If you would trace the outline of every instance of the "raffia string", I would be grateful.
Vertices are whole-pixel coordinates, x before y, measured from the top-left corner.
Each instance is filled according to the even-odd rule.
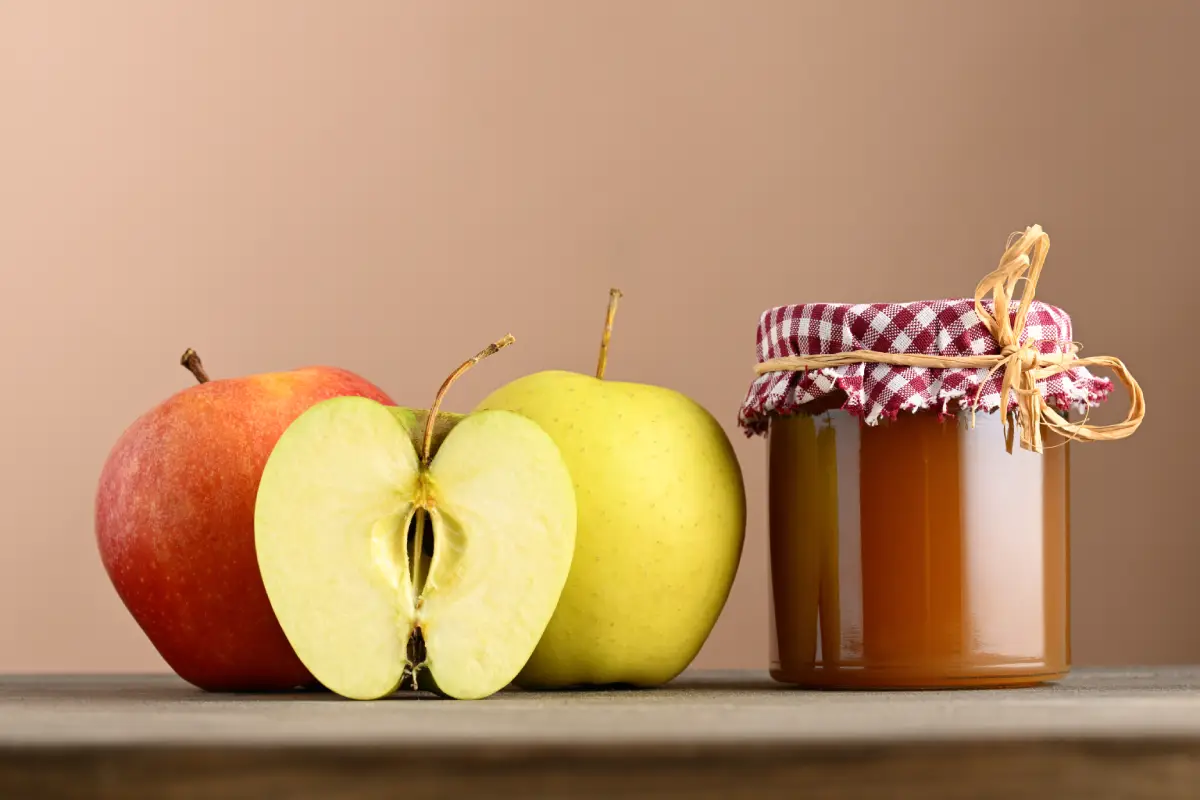
[[[1069,342],[1068,352],[1039,353],[1036,341],[1019,342],[1049,247],[1049,238],[1039,225],[1032,225],[1007,246],[997,269],[979,281],[974,295],[976,312],[1001,349],[997,354],[974,356],[935,356],[859,350],[841,353],[782,357],[756,364],[756,375],[780,371],[806,371],[862,363],[877,363],[910,367],[988,369],[987,378],[981,382],[972,403],[972,424],[984,386],[997,371],[1004,370],[1000,399],[1007,450],[1011,453],[1013,437],[1012,422],[1007,413],[1010,395],[1015,395],[1021,448],[1043,453],[1042,428],[1043,424],[1071,440],[1108,441],[1129,437],[1140,425],[1146,412],[1142,389],[1121,360],[1111,356],[1077,357],[1078,345]],[[1070,422],[1047,404],[1036,387],[1037,381],[1077,367],[1104,367],[1112,370],[1132,398],[1126,418],[1119,423],[1104,426]],[[1010,322],[1008,310],[1018,282],[1025,281],[1015,320]],[[984,308],[983,299],[991,291],[995,315]]]

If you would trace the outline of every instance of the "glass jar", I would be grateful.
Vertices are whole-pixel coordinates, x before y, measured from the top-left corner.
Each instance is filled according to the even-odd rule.
[[[972,429],[969,415],[923,410],[867,425],[851,413],[835,408],[771,416],[767,428],[772,649],[770,672],[778,682],[821,688],[923,688],[1020,686],[1062,678],[1070,669],[1069,602],[1069,448],[1064,440],[1044,428],[1045,452],[1007,451],[999,413],[978,413]]]
[[[748,435],[767,435],[770,559],[771,673],[779,682],[826,688],[926,688],[1023,686],[1059,679],[1070,669],[1069,558],[1069,440],[1094,442],[1122,440],[1137,431],[1145,415],[1145,395],[1123,362],[1111,356],[1081,356],[1067,312],[1033,298],[1050,243],[1040,224],[1011,235],[998,267],[979,280],[974,296],[903,303],[802,303],[769,308],[758,319],[756,375],[739,410],[739,424]],[[1092,373],[1094,366],[1112,371],[1130,396],[1125,420],[1109,425],[1087,424],[1087,411],[1107,399],[1115,383]]]

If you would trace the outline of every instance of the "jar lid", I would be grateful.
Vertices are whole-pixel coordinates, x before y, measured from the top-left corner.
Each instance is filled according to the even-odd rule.
[[[1002,350],[978,314],[971,298],[890,304],[841,304],[819,303],[780,306],[763,312],[758,326],[757,351],[759,364],[786,357],[869,350],[884,353],[965,356],[998,353]],[[788,414],[829,395],[844,394],[840,407],[862,417],[866,424],[875,425],[880,418],[893,419],[902,412],[935,409],[944,414],[956,409],[994,411],[999,408],[1003,373],[985,368],[938,368],[860,362],[803,371],[769,371],[754,379],[739,414],[740,425],[752,432],[763,432],[770,414]],[[1037,384],[1046,402],[1062,411],[1079,410],[1098,404],[1113,390],[1112,382],[1079,367],[1046,378]],[[1032,302],[1020,343],[1031,342],[1041,354],[1065,353],[1072,342],[1071,318],[1063,310],[1040,302]],[[1010,320],[1016,320],[1017,302],[1010,302]],[[992,301],[984,301],[988,311],[995,309]],[[1010,409],[1016,401],[1015,396],[1009,398]]]
[[[1000,268],[980,282],[974,299],[935,300],[892,304],[843,304],[819,303],[779,306],[762,313],[757,332],[757,374],[739,410],[738,423],[748,435],[765,433],[770,416],[795,413],[827,397],[871,425],[909,411],[933,410],[943,415],[957,410],[1017,412],[1022,426],[1022,447],[1041,451],[1039,422],[1050,422],[1071,437],[1091,440],[1121,438],[1134,432],[1145,410],[1141,390],[1119,361],[1108,357],[1077,358],[1070,317],[1061,309],[1033,299],[1033,291],[1048,248],[1048,236],[1036,225],[1027,229],[1005,252]],[[1057,412],[1083,411],[1102,402],[1113,389],[1113,381],[1090,373],[1088,365],[1111,367],[1133,395],[1129,418],[1117,426],[1095,426],[1069,422]],[[1027,282],[1020,301],[1011,296],[1020,281]],[[997,307],[1008,309],[1006,314],[995,314]]]

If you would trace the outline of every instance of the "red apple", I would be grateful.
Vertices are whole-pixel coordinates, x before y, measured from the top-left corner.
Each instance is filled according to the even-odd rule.
[[[182,678],[201,689],[212,691],[272,691],[315,685],[315,680],[294,653],[274,615],[257,566],[254,531],[255,496],[267,457],[288,425],[312,405],[335,396],[363,396],[391,406],[395,403],[377,386],[346,370],[321,366],[209,381],[197,356],[189,349],[182,360],[201,383],[178,393],[138,418],[119,438],[102,469],[95,505],[95,530],[102,562],[121,600],[168,665]]]

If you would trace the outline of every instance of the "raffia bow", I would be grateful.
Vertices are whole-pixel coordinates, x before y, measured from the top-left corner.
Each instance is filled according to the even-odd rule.
[[[1076,343],[1054,343],[1067,346],[1065,352],[1040,353],[1036,341],[1019,342],[1049,247],[1049,238],[1039,225],[1032,225],[1008,245],[997,269],[979,281],[974,295],[976,312],[1000,348],[997,354],[974,356],[935,356],[859,350],[844,353],[781,357],[756,364],[756,375],[779,371],[805,371],[861,363],[879,363],[911,367],[989,369],[987,378],[981,382],[972,403],[972,426],[983,388],[995,373],[1003,369],[999,408],[1004,411],[1004,430],[1007,448],[1011,453],[1014,430],[1008,411],[1010,397],[1016,395],[1016,419],[1022,449],[1043,452],[1042,426],[1054,429],[1070,440],[1107,441],[1129,437],[1140,425],[1146,412],[1142,389],[1121,360],[1111,356],[1078,357]],[[1111,369],[1132,398],[1125,420],[1111,425],[1093,425],[1068,420],[1047,404],[1037,388],[1038,381],[1073,368],[1093,366]],[[1008,310],[1019,282],[1026,281],[1015,319],[1010,321]],[[995,313],[987,311],[982,300],[991,292]]]

